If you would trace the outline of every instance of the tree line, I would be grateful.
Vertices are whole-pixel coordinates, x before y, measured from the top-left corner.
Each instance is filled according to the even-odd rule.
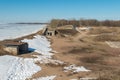
[[[55,27],[57,27],[67,25],[72,25],[77,27],[84,26],[104,26],[115,27],[119,27],[120,25],[120,20],[115,20],[117,21],[113,20],[107,20],[101,21],[94,19],[84,19],[76,20],[72,20],[58,19],[52,19],[50,23],[50,26]]]

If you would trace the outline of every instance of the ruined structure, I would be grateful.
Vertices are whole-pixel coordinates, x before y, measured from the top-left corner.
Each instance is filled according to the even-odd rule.
[[[11,41],[5,41],[1,43],[0,43],[3,47],[4,46],[3,50],[11,54],[16,55],[26,53],[28,52],[28,44],[23,42]]]
[[[49,36],[54,36],[58,33],[56,29],[46,27],[46,29],[45,27],[42,33],[44,34],[42,35]]]

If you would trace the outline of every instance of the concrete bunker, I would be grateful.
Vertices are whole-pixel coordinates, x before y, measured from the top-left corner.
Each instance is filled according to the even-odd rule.
[[[4,46],[3,50],[11,54],[16,55],[23,54],[28,52],[28,43],[23,42],[11,41],[4,41],[4,43],[3,41],[1,45]]]
[[[42,35],[49,36],[54,36],[58,34],[57,30],[55,29],[45,28],[42,33],[44,34]]]

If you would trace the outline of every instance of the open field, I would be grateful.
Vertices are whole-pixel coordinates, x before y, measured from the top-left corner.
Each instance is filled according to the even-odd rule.
[[[120,75],[119,77],[120,70],[119,65],[120,67],[120,51],[118,47],[112,47],[105,42],[106,41],[112,41],[116,42],[117,40],[117,45],[115,43],[114,46],[116,45],[117,46],[120,41],[120,36],[119,38],[120,32],[120,31],[119,27],[114,27],[116,28],[110,27],[112,28],[106,27],[93,27],[93,30],[83,31],[80,32],[73,36],[65,37],[64,38],[52,37],[52,43],[53,41],[52,48],[58,52],[58,53],[55,54],[55,58],[56,58],[65,62],[68,64],[75,64],[81,66],[83,66],[88,69],[92,71],[88,72],[82,72],[70,75],[69,75],[69,79],[67,75],[67,74],[70,74],[70,72],[64,74],[64,77],[60,79],[56,79],[56,80],[60,80],[65,78],[65,80],[69,80],[72,78],[78,79],[82,77],[94,78],[98,78],[98,80],[120,80]],[[93,36],[94,35],[96,36]]]

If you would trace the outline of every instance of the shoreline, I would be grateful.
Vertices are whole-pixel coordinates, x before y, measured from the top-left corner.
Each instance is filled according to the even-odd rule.
[[[40,30],[35,31],[30,34],[21,35],[21,36],[11,39],[8,39],[0,40],[0,42],[8,40],[18,41],[22,40],[26,38],[27,39],[31,39],[36,35],[42,35],[42,30],[44,29],[40,29]]]
[[[28,25],[22,24],[24,25],[17,24],[19,25],[15,24],[9,24],[11,25],[6,25],[0,26],[2,29],[0,29],[1,34],[0,36],[0,38],[1,36],[0,41],[7,40],[11,39],[9,40],[11,40],[22,37],[34,34],[38,32],[43,29],[43,28],[47,26],[48,25]]]
[[[16,38],[12,39],[8,39],[2,40],[0,42],[0,53],[1,51],[0,56],[8,55],[15,56],[22,57],[23,54],[23,56],[24,58],[24,55],[29,55],[25,57],[29,57],[30,56],[29,53],[32,53],[30,52],[26,52],[28,53],[16,55],[10,53],[5,51],[4,51],[3,47],[4,49],[4,45],[1,44],[6,43],[6,41],[10,42],[8,41],[12,42],[16,41],[14,42],[20,42],[25,39],[31,39],[31,40],[35,37],[33,36],[40,35],[41,37],[42,33],[42,30],[37,31],[36,33],[32,33],[27,35]],[[35,52],[31,52],[33,53],[35,53]]]

